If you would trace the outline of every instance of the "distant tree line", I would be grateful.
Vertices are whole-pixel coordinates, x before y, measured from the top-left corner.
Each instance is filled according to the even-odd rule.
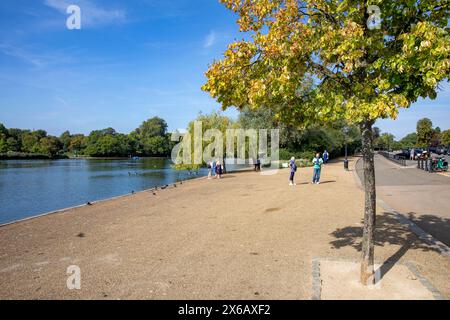
[[[344,121],[337,121],[332,125],[325,126],[318,124],[300,128],[282,123],[276,119],[274,112],[269,109],[260,109],[256,110],[244,108],[239,115],[237,122],[237,126],[241,128],[247,129],[251,128],[256,129],[280,129],[280,160],[287,160],[294,156],[298,159],[312,159],[317,152],[323,153],[326,149],[332,157],[338,157],[344,154],[346,144],[349,155],[361,148],[361,135],[358,127],[353,125],[349,125]]]
[[[46,131],[42,130],[25,130],[12,128],[8,129],[2,124],[0,124],[0,157],[5,158],[52,158],[72,156],[111,157],[146,156],[169,156],[173,145],[170,140],[170,133],[167,132],[167,122],[159,117],[155,117],[143,122],[137,129],[128,134],[117,133],[113,128],[92,131],[88,136],[81,134],[71,134],[68,130],[58,137],[48,135]]]
[[[379,149],[399,150],[403,149],[420,148],[426,149],[429,147],[446,146],[444,147],[450,146],[450,130],[441,131],[439,127],[434,128],[431,120],[427,118],[423,118],[418,121],[416,127],[416,131],[408,134],[400,140],[395,140],[395,135],[388,133],[380,133],[379,128],[374,127],[375,147]]]
[[[92,131],[88,136],[81,134],[71,134],[68,130],[58,137],[49,135],[43,130],[25,130],[13,128],[8,129],[0,122],[0,158],[54,158],[72,156],[111,157],[146,156],[169,156],[175,143],[170,141],[171,134],[167,132],[167,122],[159,117],[154,117],[145,121],[136,129],[128,134],[117,133],[113,128]],[[350,154],[362,146],[359,129],[355,126],[347,126],[345,122],[337,122],[331,126],[314,125],[301,129],[282,124],[277,121],[270,110],[259,110],[243,109],[236,120],[230,119],[218,113],[207,115],[200,114],[196,120],[202,121],[204,130],[211,128],[218,128],[224,132],[227,128],[260,129],[280,129],[280,158],[285,160],[293,156],[297,158],[309,158],[316,152],[322,152],[326,150],[333,156],[339,156],[343,154],[346,142]],[[439,127],[434,128],[430,119],[425,118],[418,121],[416,131],[396,141],[394,135],[380,132],[379,128],[374,127],[375,146],[379,149],[390,149],[397,150],[417,147],[426,148],[430,146],[450,146],[450,130],[441,131]],[[188,131],[193,131],[193,121],[188,127]]]

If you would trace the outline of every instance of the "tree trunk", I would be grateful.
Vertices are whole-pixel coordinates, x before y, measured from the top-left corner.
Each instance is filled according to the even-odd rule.
[[[362,137],[362,146],[364,178],[365,200],[364,225],[362,244],[362,250],[361,273],[360,277],[362,285],[368,285],[375,282],[374,275],[374,232],[376,221],[376,197],[375,178],[374,155],[373,142],[372,121],[366,121],[361,125]]]

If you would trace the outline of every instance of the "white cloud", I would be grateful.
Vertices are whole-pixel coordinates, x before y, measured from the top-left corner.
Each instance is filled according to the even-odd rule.
[[[36,67],[41,67],[45,64],[44,63],[43,59],[37,55],[31,53],[26,51],[21,48],[15,47],[11,45],[7,44],[0,44],[0,52],[4,54],[5,55],[13,57],[21,60]]]
[[[6,43],[0,43],[0,53],[20,60],[36,68],[42,68],[51,65],[67,64],[73,62],[72,56],[63,50],[55,51],[42,51],[42,50],[38,53],[31,49]]]
[[[204,48],[208,48],[214,45],[217,41],[217,36],[216,32],[212,30],[207,36],[204,43]]]
[[[123,9],[107,8],[101,7],[92,1],[86,0],[44,0],[44,4],[49,7],[59,11],[64,14],[68,14],[66,12],[68,6],[74,4],[79,6],[81,10],[82,23],[82,27],[90,27],[111,24],[118,23],[122,23],[126,21],[126,13]]]

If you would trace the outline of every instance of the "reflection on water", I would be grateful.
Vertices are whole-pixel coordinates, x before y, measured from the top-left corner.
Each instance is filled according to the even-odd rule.
[[[86,203],[86,202],[99,200],[144,190],[157,186],[173,183],[177,181],[199,177],[186,171],[176,171],[172,169],[170,160],[158,158],[131,160],[58,160],[53,161],[45,160],[36,160],[0,161],[0,223],[21,219],[43,213]],[[207,174],[207,170],[200,170],[199,176]]]

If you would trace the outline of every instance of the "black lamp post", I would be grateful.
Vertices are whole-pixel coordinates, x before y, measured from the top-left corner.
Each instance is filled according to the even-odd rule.
[[[348,171],[349,167],[348,155],[347,138],[347,137],[349,130],[348,126],[345,126],[343,129],[344,134],[345,150],[344,168],[344,169]]]

